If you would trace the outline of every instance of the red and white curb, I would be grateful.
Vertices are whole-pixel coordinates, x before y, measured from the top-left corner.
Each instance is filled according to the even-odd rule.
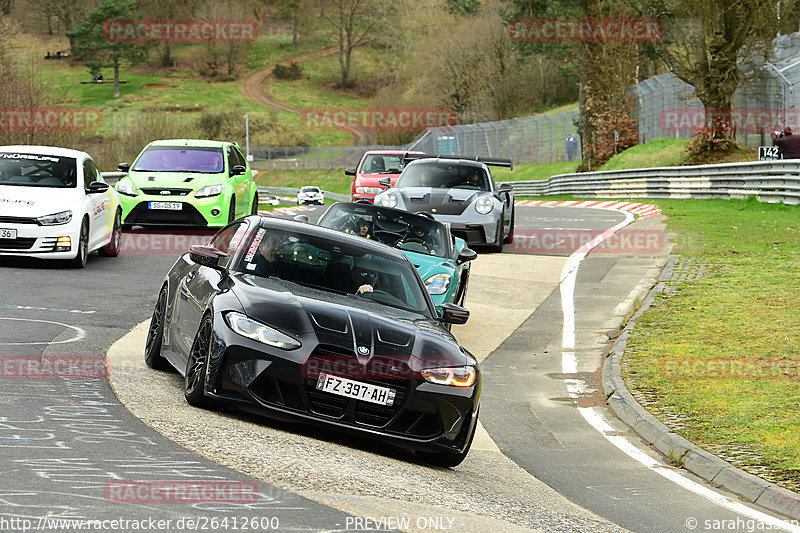
[[[519,200],[514,202],[516,206],[568,207],[585,208],[610,209],[632,212],[640,219],[642,219],[663,214],[658,206],[651,204],[644,204],[636,202],[602,201],[567,200],[563,201],[523,200]]]

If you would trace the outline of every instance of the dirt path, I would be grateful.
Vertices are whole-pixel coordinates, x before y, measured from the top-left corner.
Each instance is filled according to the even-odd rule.
[[[272,99],[265,88],[266,81],[271,75],[275,67],[279,64],[287,65],[292,61],[299,63],[335,54],[337,50],[336,46],[301,55],[288,60],[266,66],[256,71],[243,81],[240,89],[251,101],[267,106],[282,110],[291,113],[302,115],[304,111]],[[350,126],[339,126],[350,135],[354,146],[367,146],[375,143],[374,133]]]

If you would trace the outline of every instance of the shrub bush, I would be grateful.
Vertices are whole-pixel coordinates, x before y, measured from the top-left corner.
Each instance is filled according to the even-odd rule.
[[[296,80],[301,78],[303,73],[301,65],[293,61],[291,61],[289,65],[277,64],[274,68],[272,73],[278,80]]]

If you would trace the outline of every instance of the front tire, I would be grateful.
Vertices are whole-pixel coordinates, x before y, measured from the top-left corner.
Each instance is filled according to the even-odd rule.
[[[167,287],[165,284],[160,291],[157,302],[152,315],[145,346],[144,357],[145,364],[150,368],[158,370],[168,370],[171,366],[161,354],[163,340],[164,324],[166,316],[167,298]]]
[[[212,341],[213,325],[211,317],[207,315],[203,319],[193,342],[187,361],[184,382],[185,399],[191,406],[207,409],[213,407],[215,402],[204,395],[204,387],[207,371],[207,367]]]
[[[88,260],[88,248],[89,228],[89,224],[88,220],[84,219],[81,226],[79,237],[79,241],[77,245],[77,254],[75,258],[70,261],[70,266],[77,268],[85,268]]]
[[[258,192],[256,192],[254,196],[252,205],[251,210],[251,214],[253,215],[257,215],[258,213],[259,199]]]
[[[515,217],[515,208],[514,208],[511,215],[509,232],[508,236],[504,239],[505,244],[513,244],[514,237]]]
[[[231,198],[231,199],[228,216],[228,224],[229,224],[235,220],[236,216],[235,217],[236,211],[236,201],[235,196]]]
[[[504,216],[501,216],[497,226],[495,240],[495,244],[489,245],[489,251],[495,253],[502,252],[503,246],[503,222]]]
[[[114,221],[112,230],[111,241],[98,251],[99,255],[107,257],[116,257],[120,254],[121,244],[122,225],[121,220],[121,211],[117,210]]]

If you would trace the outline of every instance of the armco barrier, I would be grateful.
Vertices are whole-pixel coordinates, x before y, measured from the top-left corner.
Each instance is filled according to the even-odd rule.
[[[773,203],[800,204],[800,160],[787,160],[673,167],[664,167],[556,175],[546,180],[509,182],[516,196],[541,196],[569,194],[581,197],[620,198],[722,198],[727,199],[754,196],[760,201]]]

